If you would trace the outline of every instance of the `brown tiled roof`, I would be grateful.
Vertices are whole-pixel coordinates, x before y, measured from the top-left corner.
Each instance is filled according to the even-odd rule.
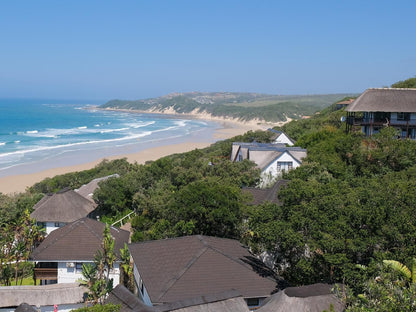
[[[273,272],[266,267],[261,261],[254,257],[236,240],[217,238],[197,235],[165,240],[151,241],[129,245],[130,252],[142,278],[151,300],[155,304],[167,303],[212,293],[227,291],[234,288],[241,293],[243,297],[267,297],[275,290],[277,284]]]
[[[45,239],[31,254],[30,259],[36,261],[92,261],[97,250],[101,248],[102,237],[105,226],[104,223],[88,218],[83,218],[66,225],[50,233]],[[129,233],[130,232],[110,227],[110,232],[115,241],[115,245],[114,250],[118,256],[119,250],[124,247],[124,243],[128,243]]]
[[[334,311],[339,312],[344,311],[344,306],[342,303],[331,291],[332,286],[327,284],[318,283],[316,284],[298,287],[291,287],[277,293],[267,299],[260,308],[257,309],[258,312],[296,312],[300,311],[319,312],[330,309],[330,305],[333,304]]]
[[[346,109],[346,111],[355,112],[416,112],[416,89],[385,88],[380,89],[368,89],[363,93],[350,105]]]
[[[119,284],[111,291],[109,295],[105,300],[105,304],[111,303],[117,305],[121,306],[119,312],[128,312],[132,311],[139,312],[154,312],[157,310],[153,307],[148,306],[135,295],[128,290],[123,284]]]
[[[68,223],[82,218],[87,216],[96,209],[96,205],[79,194],[68,188],[57,193],[45,195],[34,207],[34,212],[29,216],[39,222],[59,222]]]
[[[270,188],[263,189],[259,188],[249,187],[243,188],[243,192],[245,192],[249,193],[253,196],[253,200],[250,204],[254,205],[258,205],[267,202],[265,201],[277,204],[282,204],[279,200],[277,195],[279,191],[282,186],[286,186],[288,182],[288,180],[279,180]]]

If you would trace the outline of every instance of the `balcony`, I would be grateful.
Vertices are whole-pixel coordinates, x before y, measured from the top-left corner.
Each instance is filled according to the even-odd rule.
[[[57,268],[35,268],[34,271],[35,279],[44,280],[56,280],[58,279],[58,275],[57,272],[58,272]]]

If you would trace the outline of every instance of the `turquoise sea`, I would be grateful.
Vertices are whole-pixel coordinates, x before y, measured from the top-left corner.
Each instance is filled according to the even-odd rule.
[[[14,99],[0,99],[0,177],[9,175],[31,173],[56,167],[75,165],[106,157],[138,152],[148,148],[191,141],[200,142],[213,142],[213,131],[220,126],[216,123],[156,114],[145,114],[100,110],[93,107],[102,103],[93,103],[85,101],[42,100]]]

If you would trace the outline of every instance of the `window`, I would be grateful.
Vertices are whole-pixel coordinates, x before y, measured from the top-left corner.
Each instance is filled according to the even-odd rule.
[[[409,121],[410,119],[410,113],[399,112],[398,114],[397,112],[397,120],[400,121]]]
[[[65,225],[65,223],[59,222],[55,222],[54,225],[56,227],[61,227]]]
[[[82,273],[82,263],[78,262],[77,262],[75,266],[76,268],[76,273]]]
[[[288,171],[292,169],[293,169],[293,162],[277,162],[277,170],[280,171]]]
[[[260,305],[260,301],[259,298],[247,298],[246,301],[249,308],[254,307],[256,307]]]

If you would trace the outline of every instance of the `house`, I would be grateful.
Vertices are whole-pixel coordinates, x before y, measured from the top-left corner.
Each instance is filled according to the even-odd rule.
[[[92,217],[93,213],[97,206],[92,202],[70,189],[65,189],[53,194],[47,194],[33,207],[34,211],[30,215],[31,218],[36,220],[37,224],[45,228],[48,235],[54,230],[63,226],[68,223],[72,222],[85,217]]]
[[[101,249],[104,228],[105,224],[89,218],[83,218],[70,223],[50,233],[45,239],[30,255],[30,260],[35,262],[34,276],[36,280],[41,280],[41,284],[66,283],[73,283],[82,278],[82,263],[92,263],[97,250]],[[118,258],[110,275],[114,280],[114,287],[118,284],[120,279],[119,256],[119,251],[129,239],[129,232],[115,228],[110,227],[110,234],[115,240],[115,245],[114,250]]]
[[[288,147],[283,144],[279,144],[259,143],[255,142],[249,143],[237,142],[233,142],[232,147],[231,160],[234,162],[241,161],[247,159],[253,161],[261,171],[262,182],[261,186],[265,187],[282,175],[282,173],[296,168],[301,165],[303,158],[305,158],[307,154],[307,150],[299,147]]]
[[[399,132],[399,137],[406,138],[416,139],[416,89],[384,88],[368,89],[363,93],[350,105],[345,109],[348,113],[346,121],[347,131],[350,131],[353,126],[360,126],[363,132],[366,136],[370,136],[379,132],[382,127],[390,126],[396,128]]]
[[[336,103],[335,104],[335,110],[340,110],[340,109],[348,107],[349,105],[353,103],[355,99],[351,98],[351,99],[340,101]]]
[[[311,312],[315,312],[330,311],[331,304],[334,312],[339,312],[344,311],[344,305],[338,297],[331,291],[332,286],[327,284],[318,283],[318,284],[309,285],[297,287],[289,287],[269,297],[260,308],[255,311],[260,312],[296,312],[300,311]]]
[[[244,300],[237,291],[233,290],[217,294],[209,294],[181,301],[155,306],[147,306],[136,296],[127,289],[123,285],[119,284],[109,295],[105,302],[120,305],[120,312],[200,312],[211,312],[224,311],[249,312],[248,307]]]
[[[116,178],[121,177],[117,174],[107,176],[103,177],[94,179],[87,184],[82,185],[79,189],[75,189],[74,191],[91,201],[94,202],[93,198],[93,194],[95,190],[99,188],[99,183],[106,180],[110,178]]]
[[[139,297],[149,306],[154,306],[227,291],[234,289],[242,295],[248,306],[253,307],[259,306],[263,300],[272,294],[277,289],[277,282],[273,271],[268,268],[236,240],[219,238],[199,235],[145,242],[128,245],[134,264],[134,278]]]
[[[288,146],[293,146],[295,142],[286,134],[284,132],[270,128],[269,127],[268,131],[273,133],[273,135],[272,139],[274,144],[285,144]]]

